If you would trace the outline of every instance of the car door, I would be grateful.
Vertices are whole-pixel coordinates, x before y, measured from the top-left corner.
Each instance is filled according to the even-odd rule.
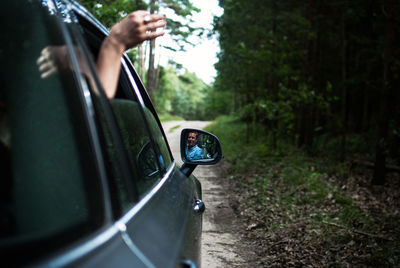
[[[94,102],[100,102],[86,81],[94,77],[83,76],[78,55],[84,55],[85,51],[77,35],[73,34],[74,25],[66,7],[62,2],[46,1],[24,1],[14,0],[3,3],[0,17],[5,20],[4,35],[8,37],[0,44],[2,86],[0,90],[1,174],[0,219],[0,255],[3,263],[11,267],[24,265],[60,267],[65,266],[106,267],[145,266],[138,252],[131,248],[124,236],[123,228],[115,223],[106,171],[101,150],[99,132],[101,128],[96,122],[102,112],[93,110]],[[36,65],[48,48],[62,50],[67,69],[58,69],[44,75],[47,71]]]
[[[131,193],[123,191],[113,191],[111,195],[115,194],[114,207],[120,207],[120,213],[115,214],[118,225],[123,227],[129,237],[129,245],[141,253],[141,259],[150,267],[175,267],[188,260],[199,263],[199,251],[201,227],[201,214],[196,213],[193,207],[200,195],[199,184],[193,176],[189,178],[179,171],[179,167],[174,162],[154,108],[137,74],[128,59],[125,56],[122,60],[122,68],[116,97],[109,101],[117,127],[117,131],[129,163],[131,181],[125,185],[135,185],[135,190]],[[75,4],[74,9],[89,47],[95,58],[106,31],[79,6]],[[124,196],[134,194],[133,202],[122,202]],[[110,184],[119,185],[111,178]],[[117,162],[110,159],[111,167]],[[108,151],[117,151],[114,147]]]
[[[200,240],[201,215],[195,213],[193,206],[199,197],[199,192],[196,188],[193,177],[189,178],[182,174],[172,158],[163,134],[156,116],[152,111],[151,103],[146,101],[147,97],[142,85],[133,69],[124,58],[124,62],[121,79],[128,79],[129,83],[122,83],[122,90],[126,92],[126,98],[111,100],[117,115],[117,120],[124,121],[119,123],[121,132],[128,128],[127,135],[131,136],[139,126],[147,131],[149,139],[139,145],[140,150],[135,150],[133,145],[126,145],[128,154],[132,154],[130,162],[133,167],[136,163],[139,175],[135,179],[139,196],[139,202],[119,220],[126,225],[127,232],[135,245],[146,257],[150,266],[159,267],[174,267],[187,259],[198,263],[198,247]],[[119,112],[115,103],[128,103],[135,100],[130,98],[128,92],[134,92],[138,100],[142,99],[143,103],[137,107],[136,113],[133,109],[129,112],[125,110]],[[154,161],[153,165],[142,165],[140,160],[147,155],[151,155],[147,160]],[[131,142],[135,144],[143,138],[135,133]],[[130,119],[132,128],[127,127],[127,119],[121,119],[126,116]],[[140,153],[145,149],[151,151],[144,154]],[[147,171],[148,166],[153,168]],[[146,174],[152,174],[148,178]],[[150,179],[149,183],[144,182]],[[117,94],[122,98],[122,94]]]
[[[178,263],[187,263],[200,264],[200,252],[202,221],[202,210],[197,210],[196,205],[201,198],[201,186],[199,181],[192,175],[188,177],[181,172],[179,166],[173,161],[172,166],[171,174],[167,174],[169,179],[165,185],[154,197],[154,199],[145,209],[152,211],[157,211],[160,215],[156,223],[162,225],[162,220],[167,221],[171,228],[175,228],[175,230],[166,230],[160,227],[155,229],[159,229],[162,233],[156,235],[163,237],[164,245],[160,245],[160,251],[166,250],[163,248],[171,248],[173,243],[180,245],[174,249],[179,252]],[[130,73],[137,88],[136,92],[140,92],[145,104],[144,109],[144,114],[151,133],[160,151],[165,158],[168,156],[172,158],[163,130],[154,109],[142,83],[132,65],[128,62],[125,66],[125,70]],[[161,255],[155,256],[155,258],[159,259]],[[150,250],[152,245],[147,245]],[[155,250],[152,254],[158,254]],[[173,241],[179,238],[178,242]]]

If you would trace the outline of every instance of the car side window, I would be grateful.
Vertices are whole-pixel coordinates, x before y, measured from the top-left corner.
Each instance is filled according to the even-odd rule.
[[[161,126],[157,117],[156,113],[154,109],[151,105],[151,101],[148,97],[146,92],[144,96],[142,95],[145,105],[143,107],[145,119],[149,126],[149,130],[152,136],[157,147],[155,151],[158,153],[158,159],[160,159],[162,168],[165,170],[171,165],[173,158]],[[135,82],[138,88],[144,88],[144,87],[137,74],[131,65],[127,67],[127,72],[131,72],[132,78]]]
[[[171,162],[169,158],[163,157],[158,148],[158,143],[151,135],[150,129],[153,129],[148,123],[145,116],[147,108],[142,105],[133,89],[129,75],[122,67],[117,92],[115,98],[109,100],[109,102],[117,128],[118,133],[128,160],[132,176],[131,183],[135,184],[136,192],[139,198],[145,195],[162,177],[165,172],[165,167]],[[89,48],[93,55],[93,59],[96,59],[100,49],[104,34],[83,17],[76,13]],[[104,150],[106,153],[105,157],[111,167],[114,171],[118,171],[118,162],[115,156],[117,151],[116,146],[109,137],[109,130],[103,130],[107,146]],[[112,173],[110,177],[111,183],[116,185],[117,191],[112,191],[112,195],[118,194],[117,200],[122,204],[122,212],[126,211],[134,204],[125,202],[124,196],[130,194],[123,189],[130,184],[121,185],[118,181],[118,176]]]
[[[170,165],[172,161],[169,149],[166,141],[158,123],[155,117],[151,111],[146,107],[144,110],[145,116],[150,128],[151,133],[157,146],[158,146],[159,152],[159,157],[158,157],[161,161],[162,168],[168,168]]]
[[[162,174],[153,146],[151,137],[149,136],[147,127],[142,115],[140,104],[131,100],[121,99],[112,99],[110,101],[119,129],[120,134],[125,148],[127,152],[130,164],[135,171],[137,188],[139,195],[143,195],[161,178]]]
[[[139,109],[141,113],[140,117],[148,134],[149,139],[146,148],[142,147],[148,153],[144,154],[137,154],[137,157],[142,161],[145,156],[147,163],[152,162],[153,170],[147,169],[148,165],[146,167],[148,174],[152,174],[159,179],[162,178],[169,166],[171,165],[172,161],[171,155],[167,144],[161,129],[155,116],[152,112],[150,108],[145,105],[147,102],[145,98],[146,96],[141,95],[140,98],[144,99],[143,105],[140,105]],[[143,86],[138,78],[137,74],[134,70],[129,68],[127,64],[123,64],[120,77],[120,86],[117,92],[117,96],[122,96],[132,101],[133,101],[136,95],[135,94],[140,94],[138,88],[139,86]],[[146,177],[143,181],[143,177],[138,182],[139,193],[141,194],[150,189],[154,182],[145,182],[151,178]],[[139,166],[137,170],[142,170],[144,166]],[[139,164],[144,162],[138,162]],[[124,57],[123,61],[125,61]],[[136,87],[136,93],[135,92]]]
[[[23,259],[28,256],[39,256],[43,253],[48,253],[65,244],[81,238],[90,231],[98,229],[104,222],[104,210],[101,185],[95,156],[88,127],[78,81],[80,75],[71,69],[54,73],[44,77],[36,64],[44,48],[54,46],[65,48],[66,60],[70,61],[73,57],[68,51],[72,51],[72,46],[66,43],[60,21],[52,8],[38,1],[8,1],[8,4],[17,5],[22,15],[8,14],[8,7],[1,10],[1,16],[10,21],[9,37],[0,44],[1,69],[0,73],[3,84],[0,90],[0,171],[1,175],[0,186],[0,251],[4,254],[3,248],[18,250],[18,258]]]

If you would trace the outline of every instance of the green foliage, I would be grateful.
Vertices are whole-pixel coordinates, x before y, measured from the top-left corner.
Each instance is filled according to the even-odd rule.
[[[180,127],[180,125],[177,125],[175,126],[171,128],[170,128],[169,132],[172,132],[176,129]]]
[[[271,243],[269,249],[276,251],[275,246],[283,240],[291,242],[287,245],[300,250],[312,248],[327,260],[321,263],[320,257],[314,260],[316,266],[340,266],[346,262],[368,267],[383,266],[391,267],[399,264],[398,254],[400,249],[399,230],[399,217],[394,214],[379,207],[377,201],[373,198],[372,209],[367,207],[366,200],[369,196],[361,197],[343,187],[354,174],[350,174],[349,167],[343,164],[338,164],[332,158],[311,157],[306,153],[291,146],[281,146],[278,154],[267,145],[266,133],[260,129],[256,138],[246,142],[246,124],[237,117],[223,115],[205,129],[219,136],[225,158],[229,165],[230,183],[235,185],[234,195],[239,195],[241,216],[247,221],[249,227],[246,233],[250,239],[258,238],[262,241],[270,241],[271,237],[277,237],[276,243]],[[341,254],[350,251],[357,254]],[[305,263],[309,263],[310,259],[306,258]],[[359,190],[360,184],[354,189]]]
[[[173,11],[177,18],[167,17],[167,29],[172,38],[175,42],[175,46],[168,48],[174,50],[184,50],[184,45],[189,44],[194,45],[188,41],[188,37],[195,34],[201,34],[204,29],[192,26],[193,21],[191,17],[193,13],[201,11],[190,2],[192,1],[184,0],[164,0],[160,1],[160,5],[165,9],[169,9]]]
[[[239,121],[237,117],[231,116],[223,116],[218,118],[211,124],[204,129],[211,131],[220,139],[224,154],[227,157],[232,157],[230,161],[235,161],[235,157],[240,157],[243,148],[239,144],[246,140],[246,125]],[[262,140],[260,140],[258,144],[262,144]]]
[[[161,114],[159,113],[158,115],[161,122],[174,121],[183,121],[184,119],[182,117],[174,115],[166,114]]]
[[[162,113],[168,113],[172,115],[176,115],[188,119],[194,119],[199,120],[210,119],[211,117],[207,112],[206,98],[207,94],[211,87],[207,85],[200,79],[198,78],[194,74],[187,71],[183,74],[178,74],[176,69],[170,68],[166,69],[162,68],[160,74],[160,80],[158,88],[154,97],[155,105],[158,111]]]
[[[273,1],[241,0],[239,1],[220,1],[220,6],[224,8],[224,14],[214,19],[214,31],[218,33],[221,49],[216,66],[218,73],[210,99],[216,114],[236,113],[242,121],[250,125],[256,123],[268,129],[273,148],[281,141],[291,141],[293,145],[306,148],[311,153],[332,153],[343,158],[346,154],[374,154],[377,147],[391,162],[400,163],[400,153],[399,123],[400,110],[396,104],[400,101],[400,95],[397,89],[400,84],[399,68],[400,42],[397,33],[400,28],[400,21],[389,19],[400,10],[400,1],[349,1]]]
[[[167,28],[170,32],[169,34],[171,35],[178,46],[183,47],[183,43],[189,43],[186,39],[196,31],[201,31],[202,29],[190,26],[192,22],[191,15],[195,12],[201,11],[193,5],[190,1],[184,0],[169,0],[157,1],[157,4],[151,1],[139,0],[108,0],[104,1],[92,0],[77,0],[82,4],[101,22],[107,27],[110,27],[123,18],[131,12],[137,10],[146,10],[151,8],[153,10],[160,10],[160,5],[165,9],[171,9],[176,16],[176,19],[167,18]]]
[[[139,0],[115,0],[111,1],[109,0],[105,1],[89,0],[78,0],[81,4],[85,6],[100,22],[109,28],[119,21],[132,11],[142,9],[147,9],[147,5],[145,1]]]

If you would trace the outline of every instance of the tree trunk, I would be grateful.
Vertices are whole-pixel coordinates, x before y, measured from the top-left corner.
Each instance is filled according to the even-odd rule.
[[[371,89],[370,88],[370,87],[368,80],[365,84],[365,88],[363,96],[362,111],[362,115],[361,130],[364,131],[368,131],[369,129],[369,112],[368,114],[369,108],[369,103],[370,95],[369,93]],[[367,74],[371,73],[369,69],[371,68],[367,67]]]
[[[139,66],[140,70],[139,71],[139,75],[140,75],[143,82],[145,81],[145,49],[143,44],[142,44],[140,45],[139,46]]]
[[[155,79],[155,83],[154,85],[156,89],[158,88],[158,84],[160,73],[160,68],[161,70],[160,65],[158,62],[157,66]]]
[[[348,117],[347,106],[348,101],[346,81],[347,79],[347,44],[346,31],[346,27],[345,14],[346,10],[345,7],[342,13],[341,26],[341,54],[342,68],[341,66],[342,72],[342,83],[341,104],[342,102],[341,113],[342,124],[341,135],[341,140],[340,161],[344,161],[346,154],[346,142],[347,126],[348,122],[347,121]]]
[[[383,79],[382,92],[380,96],[380,109],[378,127],[378,132],[376,144],[376,154],[374,174],[372,184],[381,185],[385,184],[386,162],[386,152],[389,122],[391,110],[390,104],[391,102],[390,98],[392,87],[392,77],[391,66],[393,59],[392,55],[394,34],[393,13],[394,4],[393,0],[387,0],[383,7],[383,11],[385,18],[385,45],[383,59]]]
[[[155,39],[151,40],[150,39],[149,56],[149,65],[147,75],[147,89],[149,93],[151,98],[153,98],[156,89],[155,87],[156,81],[156,77],[155,60],[156,40]],[[150,14],[154,14],[156,10],[155,6],[156,4],[156,0],[151,0],[150,5]]]
[[[156,70],[154,65],[155,59],[155,39],[151,40],[150,39],[149,56],[149,65],[147,73],[147,89],[151,97],[154,97],[154,93],[156,89],[155,90]]]

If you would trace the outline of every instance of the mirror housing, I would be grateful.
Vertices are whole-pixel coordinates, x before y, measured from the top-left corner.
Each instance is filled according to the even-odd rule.
[[[195,129],[191,129],[187,128],[182,130],[181,134],[180,143],[181,158],[185,165],[213,165],[219,162],[222,158],[222,150],[220,142],[218,138],[214,135],[208,132],[201,130]]]

